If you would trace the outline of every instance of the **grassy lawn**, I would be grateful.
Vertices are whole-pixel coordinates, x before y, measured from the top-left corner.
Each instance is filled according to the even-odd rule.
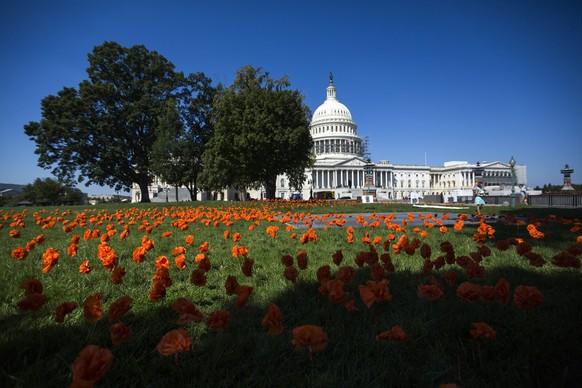
[[[436,210],[395,204],[362,204],[339,202],[206,202],[53,208],[0,209],[0,387],[64,387],[83,377],[98,386],[131,387],[191,386],[196,387],[435,387],[451,382],[461,387],[579,387],[582,380],[582,276],[579,269],[582,250],[582,210],[521,207],[486,207],[486,222],[470,222],[473,208]],[[72,365],[86,346],[95,345],[106,354],[102,372]],[[164,335],[178,329],[192,340],[182,351],[165,355],[158,349]],[[280,309],[282,332],[273,336],[262,322],[272,303]],[[175,301],[187,298],[199,313],[197,320],[181,324]],[[79,306],[56,323],[55,312],[63,302],[74,302]],[[118,317],[110,307],[124,297],[131,297],[131,308]],[[317,326],[325,335],[300,337],[297,329],[305,325]],[[114,345],[110,328],[132,330],[124,342]],[[396,326],[402,329],[406,338],[380,339],[376,337]],[[222,327],[212,326],[217,312],[228,312],[228,322]],[[393,223],[390,215],[397,212],[411,213],[405,222]],[[357,217],[359,226],[350,231],[341,221]],[[478,333],[472,323],[485,322],[493,331]],[[29,279],[37,279],[43,288],[24,289]],[[315,220],[328,222],[328,227],[308,230]],[[244,300],[244,286],[253,287],[248,300]],[[284,264],[283,256],[291,257],[292,270]],[[113,282],[122,267],[126,275]],[[98,301],[92,309],[89,303],[92,297]],[[92,269],[81,274],[80,267]]]

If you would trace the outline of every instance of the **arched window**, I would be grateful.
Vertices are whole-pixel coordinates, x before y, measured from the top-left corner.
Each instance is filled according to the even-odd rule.
[[[285,179],[283,178],[281,178],[280,183],[280,187],[284,188],[285,186]]]

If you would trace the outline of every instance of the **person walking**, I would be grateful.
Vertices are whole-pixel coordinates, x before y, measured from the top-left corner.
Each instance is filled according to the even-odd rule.
[[[523,184],[519,184],[518,186],[519,186],[520,204],[528,205],[527,196],[527,192]]]
[[[476,204],[477,215],[481,215],[481,210],[484,205],[485,205],[485,201],[483,199],[483,195],[487,194],[486,193],[482,186],[483,186],[483,181],[478,181],[477,180],[476,185],[473,189],[474,201],[475,206]]]

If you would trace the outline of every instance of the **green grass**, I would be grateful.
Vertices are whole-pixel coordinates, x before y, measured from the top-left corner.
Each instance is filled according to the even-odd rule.
[[[351,386],[388,387],[430,387],[453,381],[465,387],[577,387],[582,379],[582,276],[579,269],[555,267],[550,258],[574,244],[581,233],[569,231],[575,224],[562,221],[582,218],[581,210],[490,207],[485,211],[541,223],[538,229],[549,235],[543,239],[531,239],[524,225],[508,222],[493,223],[495,238],[486,243],[493,253],[482,261],[487,273],[483,279],[468,279],[460,266],[451,264],[427,274],[422,272],[423,261],[418,250],[412,255],[389,251],[396,271],[387,275],[393,300],[366,308],[361,299],[357,288],[371,277],[368,264],[358,268],[354,260],[358,253],[369,249],[361,240],[367,231],[372,239],[376,236],[401,235],[383,225],[375,228],[355,228],[353,245],[347,243],[345,228],[316,229],[318,240],[303,245],[298,241],[304,229],[285,231],[285,225],[262,218],[269,214],[302,213],[318,214],[415,212],[430,213],[426,210],[404,205],[334,203],[202,203],[27,209],[24,217],[25,227],[10,227],[14,215],[24,209],[0,209],[0,262],[0,386],[29,387],[33,386],[60,387],[71,384],[71,363],[88,343],[111,349],[115,360],[95,386],[136,387],[192,386],[199,387],[340,387]],[[456,287],[442,282],[440,273],[453,270],[459,273],[458,283],[468,280],[484,285],[494,285],[501,276],[509,281],[512,293],[517,285],[535,285],[544,294],[544,302],[538,309],[520,310],[512,303],[461,302],[456,295]],[[358,310],[352,314],[319,293],[316,272],[321,265],[330,265],[333,274],[338,270],[331,257],[340,248],[345,258],[341,264],[355,267],[355,281],[344,288],[355,302]],[[475,224],[441,234],[437,227],[428,230],[425,240],[412,231],[417,225],[406,226],[409,239],[416,237],[432,248],[431,260],[439,257],[440,242],[451,241],[458,257],[476,251]],[[82,240],[86,228],[105,230],[109,223],[119,232],[108,240],[127,273],[121,285],[114,285],[97,257],[98,239]],[[178,315],[171,305],[179,297],[187,297],[206,315],[223,308],[231,312],[231,322],[223,331],[210,331],[203,322],[177,326]],[[111,303],[125,294],[133,297],[133,308],[120,320],[133,329],[132,341],[112,347],[106,310]],[[307,352],[293,350],[291,329],[306,324],[321,326],[329,337],[328,347],[310,358]],[[191,349],[174,357],[160,356],[155,347],[167,331],[183,327],[194,339]],[[20,284],[31,277],[41,280],[49,302],[36,311],[20,312],[16,304],[24,297]],[[152,302],[148,298],[155,269],[154,262],[160,254],[170,258],[172,283],[163,299]],[[512,247],[506,251],[496,249],[496,241],[513,237],[522,238],[548,262],[542,267],[533,267]],[[211,266],[206,286],[199,287],[189,283],[199,245],[208,240]],[[308,252],[308,264],[294,283],[284,279],[281,255],[295,256],[300,249]],[[234,307],[235,296],[226,295],[224,284],[227,275],[235,275],[240,283],[255,288],[245,307]],[[137,228],[144,221],[160,223],[149,236],[156,244],[143,263],[132,261],[132,250],[139,246],[145,233]],[[88,214],[86,227],[77,226],[68,234],[62,230],[62,220],[47,230],[35,224],[35,212],[43,218],[60,216],[71,221],[79,214]],[[269,336],[261,321],[270,302],[282,309],[285,331],[277,336]],[[103,320],[89,324],[83,317],[83,300],[96,292],[103,292]],[[427,275],[434,275],[444,286],[445,298],[427,302],[416,294],[419,283],[427,283]],[[243,276],[240,267],[242,260],[233,258],[230,251],[235,244],[246,246],[254,263],[252,277]],[[472,322],[486,322],[498,332],[495,340],[473,339],[469,334]],[[35,247],[23,261],[10,258],[11,250],[23,245],[42,232],[46,240]],[[375,336],[397,324],[409,335],[405,342],[376,342]],[[188,230],[182,231],[170,224],[198,205],[207,213],[189,224]],[[50,246],[60,251],[59,264],[48,273],[41,273],[42,254]],[[54,309],[63,301],[74,301],[81,305],[60,324],[54,322]],[[232,220],[233,226],[205,224],[201,220],[215,214],[219,222],[231,210],[253,215]],[[187,269],[176,268],[172,249],[177,246],[187,247]],[[72,234],[81,235],[78,254],[68,258],[66,251]],[[127,223],[132,218],[138,223],[130,226],[130,235],[124,242],[118,238],[123,227],[117,220]],[[77,270],[83,260],[89,260],[94,270],[84,276]],[[275,239],[264,232],[269,225],[280,226]],[[194,235],[193,246],[184,245],[185,236]],[[11,229],[20,230],[20,238],[9,238]],[[103,221],[101,225],[88,223],[91,215]],[[235,231],[243,235],[240,242],[231,241]],[[231,239],[225,240],[222,233],[228,228]],[[172,231],[171,237],[161,237],[164,231]],[[381,242],[376,247],[379,254],[384,253]],[[253,231],[247,229],[258,220]]]

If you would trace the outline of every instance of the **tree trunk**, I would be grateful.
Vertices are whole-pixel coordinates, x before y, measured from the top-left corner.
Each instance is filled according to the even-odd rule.
[[[148,185],[148,181],[147,176],[144,175],[143,177],[140,176],[137,183],[140,189],[141,194],[141,198],[140,203],[150,203],[151,201],[149,196]]]
[[[264,183],[265,185],[266,199],[275,199],[276,191],[276,176],[275,176],[271,178],[268,178],[266,182]]]
[[[178,185],[176,185],[175,188],[175,194],[176,202],[179,202],[178,194],[179,188],[178,190]]]
[[[193,201],[197,201],[197,190],[198,192],[197,185],[197,180],[195,180],[193,184],[193,191],[191,193],[191,197]]]

